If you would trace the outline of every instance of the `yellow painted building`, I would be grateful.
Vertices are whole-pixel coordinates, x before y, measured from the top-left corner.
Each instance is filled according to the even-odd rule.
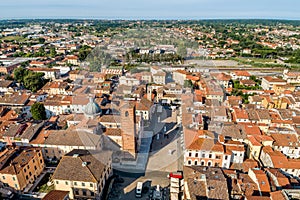
[[[24,190],[28,184],[33,184],[36,179],[42,172],[44,168],[44,160],[42,154],[41,148],[28,148],[22,149],[16,148],[14,149],[6,149],[1,153],[0,158],[0,170],[0,181],[17,190]]]
[[[73,150],[73,151],[64,156],[61,160],[52,177],[53,182],[56,190],[69,191],[69,195],[70,199],[101,199],[102,193],[107,180],[112,174],[111,159],[111,152],[92,151],[82,150]]]

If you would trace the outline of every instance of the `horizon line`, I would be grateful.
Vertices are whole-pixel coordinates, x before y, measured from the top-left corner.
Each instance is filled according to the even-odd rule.
[[[117,21],[117,20],[124,21],[193,21],[214,20],[270,20],[277,21],[275,20],[282,21],[300,21],[300,18],[296,18],[274,17],[261,17],[263,18],[257,17],[243,17],[239,18],[227,17],[202,17],[204,18],[198,17],[184,17],[180,18],[172,17],[152,18],[144,17],[137,18],[133,17],[82,17],[70,16],[66,17],[64,16],[58,17],[54,17],[48,16],[50,17],[28,17],[30,18],[24,17],[19,17],[13,18],[15,17],[9,18],[1,18],[0,16],[0,21],[9,20],[97,20],[110,21],[108,20]]]

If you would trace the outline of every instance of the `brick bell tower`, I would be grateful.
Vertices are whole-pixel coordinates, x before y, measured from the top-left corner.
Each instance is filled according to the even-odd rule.
[[[136,156],[136,121],[135,108],[135,104],[129,103],[125,103],[120,109],[121,118],[121,122],[122,140],[123,145],[122,147],[123,151],[127,151],[129,153],[135,158]]]

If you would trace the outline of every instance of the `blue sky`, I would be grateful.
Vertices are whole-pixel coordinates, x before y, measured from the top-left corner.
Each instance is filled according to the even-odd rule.
[[[112,19],[196,19],[219,18],[250,18],[295,19],[300,19],[300,0],[180,0],[93,0],[0,0],[0,19],[21,18],[89,18]]]

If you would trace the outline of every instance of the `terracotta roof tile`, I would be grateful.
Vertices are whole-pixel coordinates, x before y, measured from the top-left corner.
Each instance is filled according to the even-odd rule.
[[[102,175],[107,165],[109,159],[112,153],[106,152],[93,151],[83,150],[73,150],[62,158],[54,173],[52,177],[53,180],[68,180],[72,181],[93,182],[98,182],[102,180]],[[86,165],[84,167],[83,164],[85,161]]]
[[[51,191],[47,194],[45,196],[42,200],[65,200],[65,198],[68,194],[69,196],[69,191],[53,190]]]

